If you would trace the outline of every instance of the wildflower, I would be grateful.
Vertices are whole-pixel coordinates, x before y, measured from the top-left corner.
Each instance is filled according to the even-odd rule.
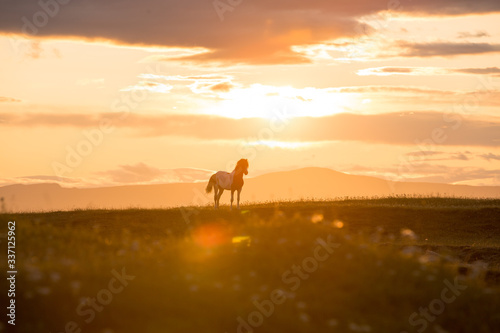
[[[307,314],[302,312],[299,314],[299,318],[302,322],[306,323],[310,321],[310,316]]]
[[[74,280],[70,282],[70,287],[72,290],[72,292],[76,294],[80,289],[81,287],[81,282],[76,280]]]
[[[327,325],[331,327],[337,326],[338,325],[338,321],[335,319],[331,319],[327,321]]]
[[[297,308],[302,309],[306,308],[306,303],[304,302],[297,302],[296,304]]]
[[[419,262],[424,264],[427,263],[432,263],[440,261],[441,257],[439,254],[433,251],[427,250],[425,254],[419,257]]]
[[[286,238],[281,238],[280,239],[279,238],[277,242],[278,244],[282,244],[288,241],[287,240]]]
[[[415,233],[415,232],[410,229],[406,228],[402,229],[401,230],[401,235],[402,237],[412,241],[414,241],[418,239],[418,237]]]
[[[33,281],[38,281],[42,279],[43,275],[41,271],[35,266],[31,266],[28,270],[27,279]]]
[[[60,279],[61,278],[59,273],[56,272],[52,272],[50,275],[51,280],[54,282],[58,282]]]
[[[421,249],[415,246],[405,246],[401,251],[402,254],[406,256],[412,256],[416,254],[421,252]]]
[[[344,223],[342,221],[338,220],[334,220],[332,223],[332,226],[336,228],[340,229],[344,227]]]
[[[39,287],[38,289],[37,287],[37,292],[42,295],[49,295],[51,293],[51,289],[48,287]]]
[[[133,241],[135,242],[132,242],[131,246],[131,250],[133,251],[137,251],[139,248],[139,242],[137,241]]]
[[[371,331],[371,327],[368,325],[359,325],[354,323],[350,323],[349,325],[349,329],[352,331],[359,332],[369,332]]]
[[[322,222],[324,218],[323,214],[316,213],[311,216],[311,222],[314,223]]]
[[[250,244],[251,238],[248,236],[236,236],[232,238],[232,242],[233,244],[237,244],[242,243],[247,245],[248,247]]]

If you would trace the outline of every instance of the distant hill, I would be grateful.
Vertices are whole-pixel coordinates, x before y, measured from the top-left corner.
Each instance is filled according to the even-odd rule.
[[[329,169],[312,167],[288,171],[276,172],[246,179],[242,194],[242,203],[249,202],[274,200],[329,199],[348,196],[383,196],[407,194],[414,195],[428,195],[500,198],[500,186],[474,186],[431,183],[401,182],[388,181],[373,177],[346,174]],[[37,211],[68,210],[82,208],[154,208],[193,205],[204,205],[212,203],[212,194],[207,195],[204,190],[207,183],[176,183],[172,184],[119,186],[98,188],[64,188],[56,184],[12,185],[0,187],[0,197],[4,198],[6,211]],[[220,203],[229,203],[229,194],[226,190]]]

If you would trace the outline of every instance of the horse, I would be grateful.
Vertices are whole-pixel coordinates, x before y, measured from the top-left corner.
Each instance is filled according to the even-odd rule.
[[[235,169],[230,173],[223,171],[219,171],[211,176],[211,177],[206,188],[206,193],[210,193],[214,187],[214,207],[216,210],[219,206],[220,197],[225,190],[231,190],[231,210],[233,206],[234,191],[237,191],[237,209],[240,209],[239,203],[240,201],[240,195],[244,183],[243,178],[243,174],[248,175],[248,170],[249,164],[247,159],[240,159],[237,163]]]

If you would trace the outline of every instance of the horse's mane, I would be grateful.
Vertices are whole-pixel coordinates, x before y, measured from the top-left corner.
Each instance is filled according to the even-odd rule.
[[[249,163],[247,159],[240,159],[237,163],[235,168],[234,170],[238,169],[240,167],[245,170],[246,169],[248,169],[249,165]]]

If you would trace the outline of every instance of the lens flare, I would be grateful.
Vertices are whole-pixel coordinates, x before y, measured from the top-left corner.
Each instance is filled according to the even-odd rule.
[[[195,243],[201,247],[208,249],[212,249],[223,244],[231,243],[231,239],[230,232],[227,227],[216,223],[199,226],[199,227],[193,231],[193,239]]]

